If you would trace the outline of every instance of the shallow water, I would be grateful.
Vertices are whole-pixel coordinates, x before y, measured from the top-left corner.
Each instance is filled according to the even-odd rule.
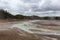
[[[30,33],[31,32],[31,33],[34,33],[34,32],[30,31],[30,29],[33,29],[33,30],[41,30],[41,32],[40,33],[44,32],[43,33],[47,33],[47,34],[50,34],[51,33],[51,34],[55,34],[56,35],[57,34],[58,35],[58,34],[60,35],[60,30],[58,31],[57,30],[48,30],[49,29],[37,28],[38,25],[37,24],[34,24],[32,22],[36,22],[37,20],[34,21],[28,21],[28,22],[19,23],[12,26],[13,29],[15,27],[23,30]],[[39,33],[38,31],[37,33]],[[36,33],[36,32],[35,33]]]
[[[34,24],[31,22],[35,22],[40,20],[31,20],[33,21],[29,21],[16,24],[13,25],[12,28],[17,28],[25,31],[26,32],[31,33],[29,34],[40,35],[45,35],[46,37],[45,39],[43,37],[43,40],[46,40],[50,37],[50,38],[52,40],[58,40],[58,37],[60,37],[60,29],[59,31],[55,30],[50,30],[41,28],[37,28],[38,24]],[[35,32],[31,31],[31,29],[34,30],[39,30],[41,31],[37,31]],[[49,36],[51,35],[52,36],[52,35],[55,36],[56,36],[56,38],[52,37]],[[48,36],[47,38],[47,35],[50,35]],[[38,37],[38,36],[37,35],[37,37]]]

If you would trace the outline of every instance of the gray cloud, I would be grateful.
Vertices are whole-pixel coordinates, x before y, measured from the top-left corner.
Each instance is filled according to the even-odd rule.
[[[42,0],[22,0],[23,2],[28,3],[37,3]]]
[[[33,14],[42,16],[46,15],[45,16],[51,15],[50,16],[56,15],[54,16],[60,16],[59,14],[60,14],[59,10],[60,12],[60,0],[0,0],[0,8],[4,9],[12,13],[13,14],[17,14],[30,15],[35,15]],[[55,13],[55,14],[54,15],[54,13]]]

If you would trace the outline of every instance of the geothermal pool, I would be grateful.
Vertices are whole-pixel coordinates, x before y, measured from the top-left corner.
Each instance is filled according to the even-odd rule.
[[[26,37],[33,40],[33,38],[32,37],[34,37],[35,40],[39,39],[40,40],[40,37],[41,37],[41,40],[59,40],[60,39],[60,30],[51,30],[51,29],[43,28],[42,25],[49,25],[50,26],[51,24],[54,24],[54,26],[57,25],[59,26],[60,25],[59,22],[56,23],[56,22],[50,22],[49,21],[47,22],[47,21],[40,21],[40,20],[29,20],[29,21],[19,22],[19,23],[14,24],[11,27],[8,27],[8,28],[0,28],[0,31],[2,33],[3,32],[4,35],[4,33],[10,35],[10,33],[12,34],[15,34],[16,32],[17,36],[21,36],[25,38]],[[43,23],[41,24],[41,23]],[[50,23],[52,23],[50,24]],[[8,32],[10,32],[8,33]],[[46,26],[45,26],[46,27]],[[52,28],[52,27],[51,28]],[[7,32],[7,33],[6,33]],[[12,33],[11,32],[12,32]],[[42,36],[41,36],[42,35]]]
[[[36,24],[32,23],[40,20],[34,20],[32,21],[25,22],[21,23],[15,24],[11,27],[13,28],[17,28],[25,31],[29,33],[36,34],[49,35],[60,35],[60,29],[59,31],[57,30],[51,30],[40,28],[36,27],[41,25]],[[39,30],[34,32],[30,30]]]

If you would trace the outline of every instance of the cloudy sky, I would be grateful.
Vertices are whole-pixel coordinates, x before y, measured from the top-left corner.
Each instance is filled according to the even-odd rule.
[[[12,14],[15,15],[16,14],[29,15],[29,16],[32,15],[45,16],[60,16],[60,0],[0,0],[0,9],[3,9],[8,11]]]

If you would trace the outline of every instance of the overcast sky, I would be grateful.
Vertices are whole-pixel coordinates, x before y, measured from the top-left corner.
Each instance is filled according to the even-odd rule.
[[[44,16],[60,16],[60,0],[0,0],[0,9],[3,9],[8,11],[14,15],[17,14],[29,15],[33,15]]]

